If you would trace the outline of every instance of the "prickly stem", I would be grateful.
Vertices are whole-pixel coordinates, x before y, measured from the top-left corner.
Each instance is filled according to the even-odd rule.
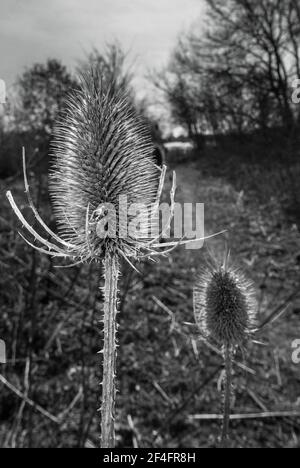
[[[221,440],[221,444],[222,448],[228,448],[229,440],[229,425],[231,408],[232,376],[232,347],[227,343],[224,347],[224,362],[225,366],[224,399],[224,404],[223,423]]]
[[[117,286],[119,271],[119,263],[117,255],[114,255],[107,252],[104,261],[104,276],[105,280],[104,289],[104,336],[103,359],[103,373],[102,394],[101,417],[101,448],[114,448],[115,444],[114,415],[116,390],[115,385],[116,361],[116,325],[117,303]]]

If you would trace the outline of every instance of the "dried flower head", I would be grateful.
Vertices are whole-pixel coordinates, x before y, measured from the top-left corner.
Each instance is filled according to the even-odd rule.
[[[191,243],[202,239],[190,239],[160,244],[160,239],[168,230],[174,214],[176,183],[176,177],[174,172],[170,195],[171,203],[169,219],[160,233],[155,233],[158,225],[160,199],[164,184],[166,167],[159,168],[154,164],[151,138],[147,127],[137,116],[125,96],[117,92],[115,87],[102,86],[102,80],[98,69],[92,67],[89,72],[85,72],[81,77],[79,87],[70,94],[65,103],[65,109],[56,126],[52,145],[53,165],[50,174],[50,191],[59,228],[60,235],[55,234],[41,218],[31,199],[26,172],[25,153],[23,148],[23,165],[25,192],[31,209],[40,226],[48,234],[45,238],[27,222],[16,204],[11,192],[7,191],[7,197],[15,213],[34,241],[31,241],[22,236],[27,243],[41,252],[52,256],[68,258],[78,263],[89,260],[101,261],[107,253],[122,255],[130,264],[129,257],[140,258],[168,253],[179,245]],[[133,233],[127,228],[133,224],[138,229]]]
[[[129,254],[137,248],[138,241],[129,237],[121,238],[119,234],[120,225],[116,225],[114,236],[102,236],[99,231],[101,223],[97,225],[107,214],[109,206],[115,207],[117,220],[120,216],[119,201],[121,196],[126,197],[126,206],[141,204],[145,207],[145,211],[139,214],[145,234],[149,227],[149,213],[151,204],[155,203],[158,187],[159,171],[152,158],[153,149],[149,133],[146,127],[135,114],[126,97],[117,94],[113,88],[109,89],[103,86],[101,77],[95,69],[91,72],[82,76],[80,88],[69,97],[66,110],[55,129],[53,145],[54,164],[50,178],[50,193],[54,203],[55,213],[61,229],[62,236],[67,242],[76,245],[82,257],[87,256],[92,248],[92,257],[101,257],[106,249],[120,251]]]
[[[254,288],[252,284],[244,275],[241,271],[233,267],[228,264],[229,257],[226,253],[226,259],[220,263],[214,261],[198,275],[194,288],[194,311],[196,322],[201,332],[205,337],[214,341],[223,346],[234,346],[238,345],[242,346],[249,336],[254,326],[257,307]]]

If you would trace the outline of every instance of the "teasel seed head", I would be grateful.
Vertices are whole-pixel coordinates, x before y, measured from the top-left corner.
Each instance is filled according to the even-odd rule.
[[[128,263],[135,268],[128,257],[137,259],[150,258],[160,255],[166,255],[180,245],[187,245],[205,238],[184,239],[165,243],[159,242],[167,233],[175,212],[176,173],[173,171],[170,195],[170,214],[166,224],[160,229],[159,207],[166,175],[166,166],[159,168],[155,165],[152,144],[149,129],[135,113],[123,91],[118,92],[113,82],[110,88],[103,83],[99,68],[93,65],[89,71],[83,73],[78,87],[66,100],[63,113],[56,124],[52,146],[53,163],[50,172],[50,193],[53,203],[54,211],[59,227],[60,235],[53,232],[43,220],[33,202],[29,187],[26,168],[25,148],[22,155],[25,192],[29,206],[44,234],[38,232],[23,216],[9,189],[6,194],[9,203],[24,228],[19,234],[32,247],[44,254],[73,260],[72,266],[88,261],[102,261],[106,254],[123,256]],[[223,232],[219,232],[208,237],[213,237]]]
[[[153,148],[147,127],[135,114],[134,110],[123,95],[117,93],[114,86],[108,88],[104,86],[99,71],[92,69],[81,76],[79,88],[67,97],[66,107],[55,128],[52,146],[53,164],[50,175],[50,192],[61,235],[64,240],[76,247],[76,257],[96,259],[102,258],[106,251],[120,252],[126,255],[132,255],[139,250],[139,239],[119,236],[118,227],[115,236],[100,236],[98,230],[102,220],[107,214],[109,206],[115,207],[117,220],[119,217],[119,196],[126,196],[127,207],[134,203],[139,203],[148,208],[140,214],[146,232],[148,227],[149,206],[155,202],[157,191],[159,174],[152,157]]]
[[[255,290],[252,284],[239,269],[229,265],[229,256],[226,255],[226,259],[222,262],[213,261],[199,273],[194,286],[194,295],[193,293],[195,319],[202,335],[222,346],[239,346],[243,347],[254,328],[257,306],[255,295]]]

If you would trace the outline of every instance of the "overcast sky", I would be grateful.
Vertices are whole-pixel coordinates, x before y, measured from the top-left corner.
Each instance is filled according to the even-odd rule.
[[[77,59],[81,57],[94,46],[101,50],[106,42],[117,38],[125,50],[130,50],[132,58],[135,58],[138,87],[142,90],[143,82],[142,78],[148,68],[158,67],[166,63],[170,52],[176,41],[177,36],[198,18],[201,18],[204,0],[0,0],[0,77],[10,85],[26,66],[38,61],[45,61],[49,56],[61,59],[63,63],[70,67],[76,64]]]

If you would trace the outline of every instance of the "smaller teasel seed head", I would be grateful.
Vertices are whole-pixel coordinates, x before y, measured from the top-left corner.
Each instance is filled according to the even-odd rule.
[[[222,346],[242,346],[247,340],[254,326],[257,307],[254,288],[252,284],[241,271],[228,265],[228,261],[221,264],[214,263],[203,270],[198,276],[195,283],[193,296],[194,302],[194,309],[195,319],[202,335],[206,338],[216,342]]]

